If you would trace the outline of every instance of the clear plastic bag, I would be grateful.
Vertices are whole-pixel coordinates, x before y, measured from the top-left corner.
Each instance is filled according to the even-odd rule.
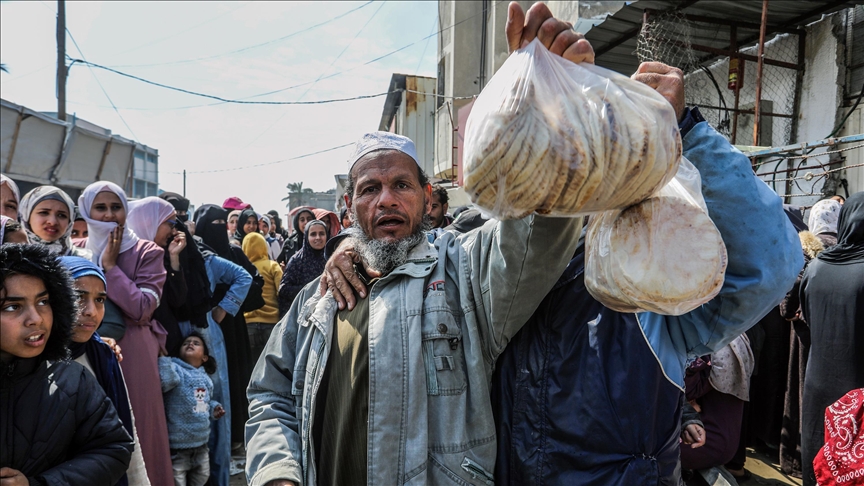
[[[572,216],[629,206],[650,196],[674,176],[682,150],[676,115],[670,104],[652,88],[617,73],[587,63],[575,64],[551,53],[537,39],[510,55],[476,100],[467,123],[464,162],[464,187],[474,203],[498,219],[520,218],[532,213]]]
[[[727,258],[726,249],[720,234],[709,217],[701,191],[701,179],[698,170],[683,156],[675,177],[659,191],[647,199],[623,210],[606,211],[590,217],[585,240],[585,284],[592,296],[607,307],[620,312],[649,311],[666,315],[682,315],[711,300],[719,292],[724,280]]]

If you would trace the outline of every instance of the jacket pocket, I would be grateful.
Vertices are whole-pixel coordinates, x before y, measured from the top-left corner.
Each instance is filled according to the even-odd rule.
[[[433,311],[424,315],[423,324],[423,356],[428,396],[435,396],[460,395],[466,390],[465,360],[461,329],[456,320],[450,312],[444,311]]]

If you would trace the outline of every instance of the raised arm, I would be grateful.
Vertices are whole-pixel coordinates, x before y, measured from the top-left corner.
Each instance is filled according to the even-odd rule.
[[[679,354],[704,355],[720,348],[752,326],[780,302],[793,284],[804,262],[798,237],[782,208],[782,201],[766,184],[754,175],[749,160],[703,120],[695,124],[684,138],[684,154],[698,169],[702,178],[702,191],[710,216],[723,238],[728,254],[728,264],[723,285],[720,292],[712,301],[689,313],[679,317],[660,316],[648,313],[638,315],[649,339],[654,343],[652,333],[667,332]],[[666,319],[667,331],[662,331],[657,321]],[[701,118],[696,111],[687,116]]]
[[[164,251],[153,242],[143,247],[138,256],[139,260],[134,278],[129,277],[116,265],[106,272],[108,297],[123,311],[124,315],[138,325],[148,325],[160,301],[166,277],[166,272],[163,262]]]
[[[163,356],[158,358],[159,373],[160,377],[162,392],[164,393],[169,391],[180,385],[180,378],[175,368],[171,358]]]

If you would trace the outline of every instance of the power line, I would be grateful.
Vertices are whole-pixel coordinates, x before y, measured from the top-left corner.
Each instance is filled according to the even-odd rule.
[[[213,173],[233,171],[249,169],[278,164],[286,162],[310,157],[316,155],[333,151],[353,145],[356,142],[351,142],[326,149],[293,157],[270,162],[257,164],[249,166],[228,168],[229,169],[218,169],[194,171],[186,171],[186,174]],[[165,171],[165,173],[172,174],[182,174],[182,171]]]
[[[368,25],[378,14],[385,4],[383,1],[379,7],[357,32],[355,35],[343,49],[331,62],[328,66],[304,92],[297,100],[298,101],[302,100],[314,86],[332,67],[350,47]],[[289,113],[286,111],[250,142],[243,147],[246,148],[254,143],[273,128],[277,124]]]
[[[238,99],[229,99],[214,95],[207,94],[168,85],[149,80],[104,66],[87,61],[83,59],[72,59],[73,63],[80,63],[90,66],[108,71],[119,75],[159,87],[195,96],[213,99],[225,103],[255,105],[306,105],[323,104],[346,101],[373,98],[387,95],[390,92],[384,92],[375,94],[344,98],[313,101],[253,101]]]
[[[431,34],[427,39],[426,43],[417,66],[414,71],[415,77],[419,71],[419,69],[422,64],[423,59],[425,56],[426,51],[431,40]],[[437,13],[432,25],[432,29],[434,32],[435,27],[439,22],[438,14]]]
[[[282,37],[261,43],[219,54],[197,58],[160,63],[115,65],[115,67],[147,67],[182,64],[190,63],[214,59],[246,51],[282,41],[297,35],[304,33],[332,22],[346,16],[371,4],[375,0],[370,0],[362,5],[336,16],[322,22],[294,32]]]
[[[82,58],[82,62],[87,64],[90,71],[103,93],[114,110],[132,136],[133,140],[138,141],[138,138],[135,134],[118,109],[91,67],[90,69],[85,56],[73,36],[70,30],[66,28],[66,32],[69,36],[79,54]],[[69,68],[71,68],[70,64]]]

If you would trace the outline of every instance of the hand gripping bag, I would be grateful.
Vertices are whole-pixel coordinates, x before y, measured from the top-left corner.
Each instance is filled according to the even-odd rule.
[[[711,300],[720,290],[723,284],[727,260],[726,249],[721,236],[710,218],[701,193],[701,179],[698,170],[683,156],[676,176],[659,191],[647,199],[625,209],[605,211],[590,217],[585,240],[585,284],[592,296],[607,307],[620,312],[634,312],[647,311],[665,315],[682,315]]]
[[[625,208],[650,196],[674,176],[682,150],[676,115],[670,104],[652,88],[619,74],[587,63],[575,64],[551,53],[536,39],[511,55],[476,100],[467,123],[464,156],[464,187],[473,202],[492,216],[502,219],[517,219],[533,213],[572,217],[598,211]]]

